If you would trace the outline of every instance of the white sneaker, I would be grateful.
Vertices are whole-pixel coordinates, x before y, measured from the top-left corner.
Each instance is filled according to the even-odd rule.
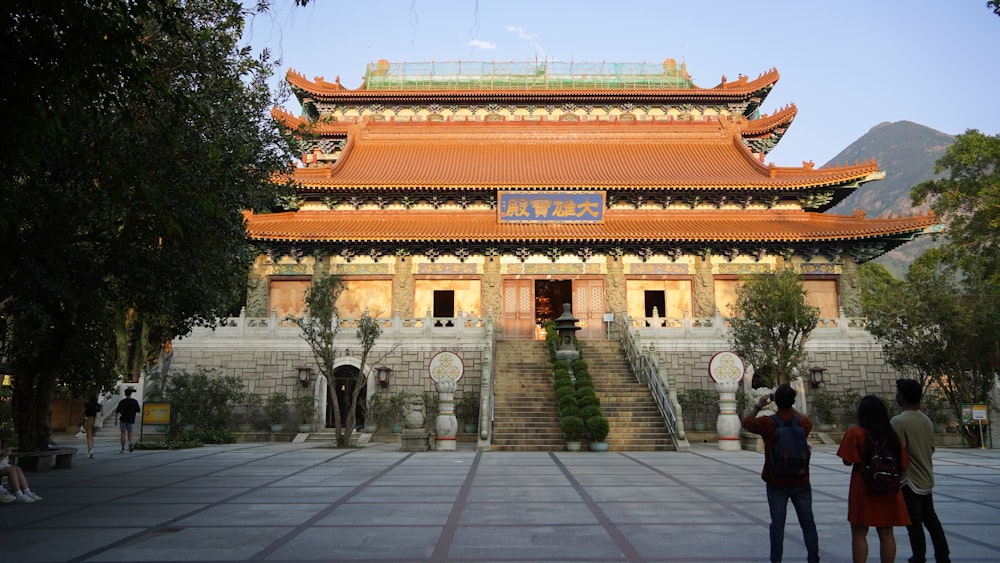
[[[15,501],[16,499],[15,495],[11,494],[5,490],[0,489],[0,503],[9,503]]]
[[[16,496],[15,503],[19,503],[23,504],[36,502],[32,498],[25,494],[21,494]]]
[[[29,492],[31,493],[24,493],[24,495],[29,497],[32,501],[37,502],[42,500],[42,497],[41,497],[33,492]]]

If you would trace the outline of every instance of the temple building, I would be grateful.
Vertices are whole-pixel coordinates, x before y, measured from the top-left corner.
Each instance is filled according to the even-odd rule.
[[[276,108],[273,116],[303,139],[302,163],[294,172],[297,196],[286,213],[247,213],[249,237],[263,250],[252,271],[246,311],[248,316],[299,314],[313,274],[340,274],[349,286],[338,305],[343,317],[357,317],[367,308],[374,315],[424,318],[493,317],[500,339],[538,339],[541,323],[562,313],[562,303],[571,303],[581,339],[606,338],[606,315],[624,313],[630,318],[695,319],[728,315],[741,276],[792,266],[802,275],[809,299],[829,322],[861,315],[858,266],[913,238],[938,223],[933,215],[867,218],[862,210],[846,216],[823,213],[863,184],[885,176],[874,161],[817,168],[809,161],[789,168],[765,160],[798,113],[793,104],[765,114],[761,107],[780,77],[775,70],[706,88],[694,84],[684,65],[668,58],[662,64],[529,62],[524,63],[470,62],[391,63],[384,60],[368,65],[361,86],[354,88],[289,71],[286,77],[303,108],[300,117]]]

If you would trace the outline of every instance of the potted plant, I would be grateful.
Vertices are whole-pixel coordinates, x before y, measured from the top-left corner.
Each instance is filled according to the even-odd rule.
[[[388,397],[386,402],[384,415],[390,426],[392,433],[401,433],[403,428],[402,419],[405,414],[405,408],[408,401],[408,393],[401,391]]]
[[[480,396],[478,392],[466,392],[456,403],[455,411],[457,416],[464,424],[464,431],[467,433],[475,433],[477,429],[478,424],[480,400]]]
[[[299,417],[299,432],[311,432],[312,426],[317,410],[317,406],[315,398],[310,394],[300,396],[295,399],[295,407]]]
[[[246,392],[242,398],[242,403],[240,412],[241,420],[238,424],[239,432],[252,432],[258,413],[263,405],[263,397],[254,393]]]
[[[568,451],[579,451],[581,447],[580,437],[584,435],[586,430],[583,419],[575,415],[563,416],[561,423],[561,428],[566,440],[566,446]]]
[[[824,431],[831,431],[835,426],[837,421],[836,414],[838,407],[838,398],[832,393],[825,390],[819,390],[812,394],[811,399],[813,409],[818,418],[819,430]]]
[[[605,441],[610,429],[608,420],[602,415],[596,415],[585,420],[586,429],[591,441],[590,446],[591,451],[608,451],[608,445]]]
[[[717,395],[715,392],[699,388],[693,388],[685,391],[679,399],[686,412],[689,411],[690,417],[695,431],[705,431],[707,428],[707,416],[713,402],[717,401]]]
[[[370,434],[374,434],[378,429],[379,423],[385,416],[386,408],[386,400],[376,393],[373,393],[367,400],[365,405],[364,422],[364,431]]]
[[[272,394],[267,398],[265,406],[265,412],[270,422],[272,432],[282,432],[284,429],[284,422],[287,417],[288,411],[288,398],[286,394],[282,392],[277,392]]]

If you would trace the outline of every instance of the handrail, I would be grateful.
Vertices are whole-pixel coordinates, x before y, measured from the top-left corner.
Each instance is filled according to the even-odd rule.
[[[647,385],[669,432],[676,451],[690,451],[690,445],[686,437],[683,421],[683,411],[676,398],[676,392],[665,369],[661,375],[657,357],[643,350],[640,341],[640,337],[625,313],[615,315],[618,326],[620,340],[631,368],[638,382]]]
[[[486,330],[488,341],[488,346],[484,353],[484,359],[482,371],[480,392],[479,429],[477,451],[490,451],[492,447],[494,397],[493,388],[493,380],[495,361],[496,339],[492,315],[489,315],[486,320]]]

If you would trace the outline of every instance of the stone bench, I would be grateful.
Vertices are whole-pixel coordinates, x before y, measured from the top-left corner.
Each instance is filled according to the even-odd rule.
[[[9,456],[12,464],[18,465],[23,471],[47,472],[53,469],[71,469],[73,458],[77,452],[77,448],[67,447],[62,447],[41,451],[32,451],[28,452],[16,451],[11,452]]]

